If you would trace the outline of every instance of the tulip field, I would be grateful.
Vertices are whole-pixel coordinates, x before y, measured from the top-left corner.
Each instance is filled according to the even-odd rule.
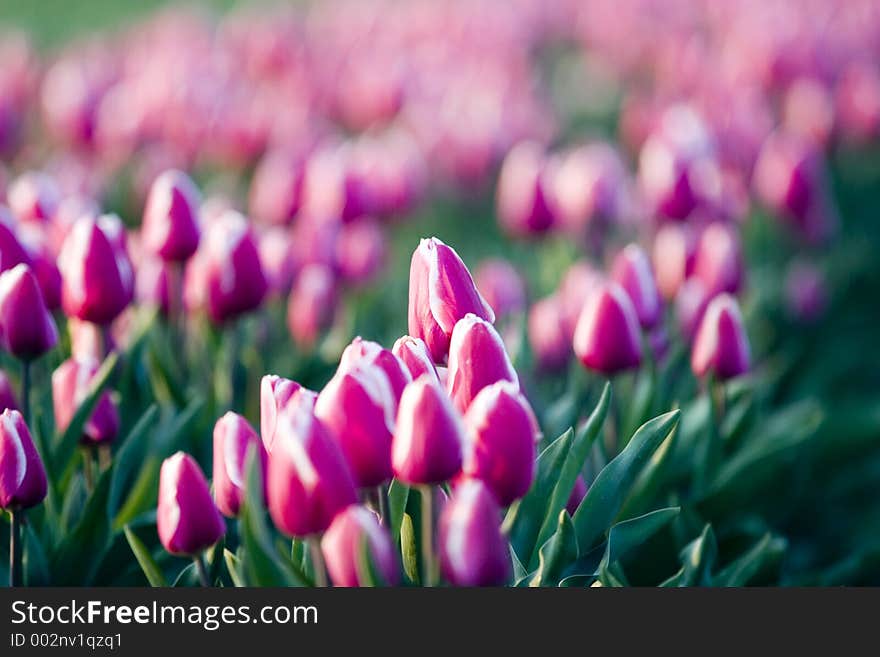
[[[340,0],[143,7],[124,17],[121,3],[83,0],[82,16],[65,24],[70,5],[0,10],[0,582],[14,586],[504,586],[531,587],[880,585],[880,236],[880,5],[873,0]]]

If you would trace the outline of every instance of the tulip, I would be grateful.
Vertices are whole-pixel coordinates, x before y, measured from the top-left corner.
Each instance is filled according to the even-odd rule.
[[[77,410],[88,394],[92,380],[99,368],[98,360],[70,358],[61,364],[52,374],[52,394],[56,428],[59,433],[65,431]],[[105,444],[113,441],[118,433],[120,421],[117,408],[109,391],[104,391],[84,428],[81,440],[84,444]]]
[[[874,63],[855,61],[847,66],[840,77],[836,91],[836,107],[841,129],[848,138],[857,142],[867,142],[880,134],[880,71]]]
[[[213,434],[213,485],[216,504],[221,513],[231,518],[237,516],[243,499],[247,476],[245,469],[248,452],[252,449],[255,457],[259,459],[262,474],[266,471],[266,453],[255,431],[242,416],[232,412],[226,412],[215,424]]]
[[[249,210],[256,220],[275,225],[287,225],[293,221],[299,210],[302,192],[304,165],[302,159],[285,152],[277,151],[266,154],[258,165],[254,172],[249,194]]]
[[[11,183],[7,192],[7,198],[13,214],[21,221],[32,221],[42,223],[50,221],[54,216],[60,200],[60,192],[56,181],[47,174],[34,171],[28,171],[17,178]]]
[[[522,277],[511,263],[502,259],[490,259],[481,263],[476,272],[475,279],[477,288],[499,318],[522,312],[526,306],[526,295],[525,284]]]
[[[299,383],[276,375],[266,375],[261,378],[260,397],[261,406],[260,411],[260,431],[263,444],[267,452],[271,453],[275,432],[278,417],[299,391],[304,390]]]
[[[433,362],[427,346],[423,340],[409,336],[401,336],[392,347],[392,353],[406,366],[414,380],[425,374],[439,379],[436,367]]]
[[[412,258],[410,273],[408,320],[409,334],[425,341],[435,362],[444,362],[448,351],[450,337],[457,321],[470,312],[490,322],[494,322],[495,316],[492,309],[479,293],[468,270],[455,251],[436,238],[422,239]]]
[[[786,132],[776,132],[768,137],[763,145],[754,169],[753,182],[759,199],[773,211],[789,219],[797,225],[803,225],[809,218],[810,213],[820,200],[823,193],[823,176],[821,156],[812,142]]]
[[[566,509],[569,515],[573,517],[588,491],[588,487],[582,475],[578,475],[576,479],[572,490],[566,505]]]
[[[750,350],[739,306],[734,297],[728,294],[721,294],[710,302],[703,317],[694,342],[691,358],[692,370],[696,376],[701,377],[711,372],[718,379],[723,381],[740,375],[748,371],[750,364]]]
[[[362,506],[353,505],[338,513],[321,540],[321,549],[332,581],[336,586],[347,587],[358,587],[366,584],[365,578],[369,574],[364,570],[369,566],[361,560],[365,550],[371,563],[383,580],[384,584],[394,586],[399,582],[399,572],[393,544],[386,528],[380,525],[374,513]]]
[[[42,231],[30,229],[22,232],[22,246],[25,248],[30,265],[38,282],[46,305],[49,310],[57,310],[61,304],[62,279],[55,254],[52,250],[45,235]]]
[[[827,304],[827,293],[825,279],[821,271],[814,265],[807,262],[796,261],[788,267],[784,284],[784,297],[790,313],[797,319],[808,322],[816,319],[821,315]]]
[[[296,343],[306,348],[313,346],[322,332],[331,326],[335,318],[338,292],[334,274],[329,268],[318,264],[310,264],[301,270],[295,282],[288,300],[287,324],[292,337]]]
[[[621,251],[614,260],[611,277],[616,282],[623,288],[631,300],[641,326],[646,329],[653,328],[661,318],[661,306],[660,297],[648,257],[642,248],[635,244],[630,244]]]
[[[355,366],[342,366],[318,396],[314,410],[315,415],[336,439],[351,468],[357,486],[362,488],[377,486],[391,478],[391,446],[397,402],[387,376],[378,366],[362,363]]]
[[[113,221],[82,217],[75,222],[63,244],[58,261],[63,280],[62,293],[62,308],[67,315],[105,326],[113,321],[131,301],[134,289],[133,271],[125,250],[120,248],[121,240]]]
[[[551,228],[555,220],[555,212],[552,185],[552,176],[549,172],[546,156],[539,145],[533,142],[523,142],[511,149],[504,161],[499,175],[497,191],[497,202],[499,219],[503,227],[513,235],[523,236],[544,232]]]
[[[281,297],[286,296],[290,291],[298,270],[299,265],[288,229],[274,226],[260,232],[258,248],[260,258],[268,284],[270,294]]]
[[[363,284],[370,281],[382,267],[386,258],[386,246],[385,237],[380,227],[375,221],[362,218],[356,222],[344,225],[340,228],[335,248],[335,257],[340,275],[344,280],[353,284]]]
[[[683,282],[692,274],[696,252],[696,241],[689,227],[682,224],[667,223],[660,227],[654,238],[652,254],[653,268],[659,290],[663,297],[668,300],[674,299]]]
[[[534,413],[516,384],[506,381],[500,381],[482,389],[470,405],[464,417],[464,424],[468,439],[462,470],[464,476],[482,480],[492,492],[502,506],[507,506],[527,492],[533,480],[536,455],[536,441],[540,434]]]
[[[589,296],[578,320],[573,342],[575,353],[585,367],[610,375],[621,371],[638,367],[642,357],[642,350],[637,315],[630,299],[621,287],[615,283],[606,283]]]
[[[15,221],[7,208],[0,206],[0,272],[4,272],[14,267],[19,264],[30,264],[31,259],[25,248],[21,243],[15,231]]]
[[[18,264],[13,268],[0,274],[0,343],[4,349],[22,361],[31,361],[53,348],[58,343],[58,332],[54,321],[45,305],[37,279],[27,264]]]
[[[168,170],[159,175],[152,184],[145,207],[141,229],[144,245],[147,250],[165,261],[178,262],[185,261],[196,252],[199,241],[199,193],[191,179],[183,172],[176,170]]]
[[[699,278],[688,278],[679,289],[675,301],[675,306],[678,323],[682,335],[689,341],[693,339],[699,327],[706,309],[712,298],[708,293],[705,285]]]
[[[528,319],[528,334],[529,342],[537,367],[545,371],[554,371],[562,369],[568,361],[572,353],[571,336],[567,335],[563,319],[563,305],[560,301],[558,295],[552,295],[534,303],[529,310]]]
[[[830,91],[825,84],[815,78],[801,77],[790,84],[784,95],[782,106],[782,124],[793,133],[814,141],[821,147],[827,146],[833,132],[835,121],[833,99]]]
[[[165,317],[169,316],[171,308],[171,292],[170,287],[174,277],[171,272],[172,264],[152,256],[145,256],[138,264],[136,272],[136,294],[138,301],[145,305],[158,309]]]
[[[17,400],[8,377],[1,369],[0,371],[0,412],[6,409],[19,410],[19,404]]]
[[[510,561],[508,544],[500,529],[500,510],[488,487],[479,480],[468,480],[458,486],[439,519],[439,547],[442,573],[447,581],[456,586],[489,586],[505,584],[510,576]]]
[[[195,557],[218,541],[225,532],[225,523],[211,496],[208,484],[200,467],[191,456],[182,452],[178,452],[164,460],[160,472],[157,512],[157,527],[160,540],[168,553]],[[203,586],[209,584],[203,580]]]
[[[580,260],[569,267],[560,283],[556,296],[561,305],[561,324],[560,329],[565,331],[567,342],[571,343],[576,329],[577,323],[586,301],[592,294],[605,280],[605,276],[586,260]]]
[[[459,412],[464,413],[472,401],[483,388],[498,381],[507,380],[518,386],[518,378],[500,336],[491,324],[473,314],[468,314],[456,324],[450,343],[447,390],[455,407]]]
[[[314,415],[310,404],[299,401],[287,407],[278,417],[274,442],[268,469],[268,500],[270,513],[276,526],[288,536],[307,537],[325,531],[337,513],[358,500],[352,475],[341,451],[324,426]]]
[[[699,240],[694,262],[693,275],[701,280],[710,296],[725,292],[736,294],[742,286],[743,266],[739,240],[731,228],[717,222],[711,224],[705,228]]]
[[[385,374],[393,392],[394,400],[393,412],[396,413],[397,405],[405,387],[413,378],[404,363],[390,350],[384,348],[376,342],[367,341],[358,336],[352,342],[344,351],[340,359],[339,370],[349,369],[360,364],[364,364],[376,366]]]
[[[579,236],[591,225],[603,225],[609,221],[618,219],[622,213],[627,189],[627,169],[619,152],[610,144],[598,142],[578,147],[563,155],[553,176],[555,205],[561,221],[569,231]]]
[[[392,467],[396,477],[407,484],[439,484],[455,476],[461,468],[464,431],[461,420],[448,397],[437,382],[428,376],[422,376],[406,387],[400,401],[392,445]]]

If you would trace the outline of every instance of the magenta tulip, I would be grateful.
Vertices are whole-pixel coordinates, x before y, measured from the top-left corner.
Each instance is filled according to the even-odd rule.
[[[660,293],[668,300],[674,299],[683,283],[692,274],[696,251],[696,240],[691,229],[683,224],[667,223],[660,227],[654,238],[652,256],[654,273]]]
[[[346,282],[357,285],[369,282],[379,271],[385,262],[387,253],[386,239],[379,225],[372,219],[362,218],[356,222],[341,226],[336,240],[335,259],[341,278]]]
[[[255,170],[249,192],[248,209],[257,221],[275,225],[286,225],[291,223],[298,213],[301,199],[304,169],[304,163],[302,158],[283,151],[274,151],[264,156]]]
[[[60,191],[56,182],[52,177],[42,172],[29,171],[22,174],[11,183],[7,192],[7,197],[11,210],[20,221],[32,221],[41,223],[50,221],[54,216],[60,200]]]
[[[686,340],[691,341],[695,335],[699,327],[706,309],[712,297],[708,294],[705,284],[698,278],[693,277],[686,280],[679,289],[675,301],[675,309],[677,321],[681,333]]]
[[[321,539],[321,550],[331,579],[334,585],[342,587],[357,587],[366,585],[367,574],[364,570],[369,566],[362,559],[365,550],[373,566],[382,578],[385,585],[395,586],[399,581],[399,572],[394,546],[386,528],[379,524],[376,515],[364,507],[353,505],[338,513]]]
[[[263,444],[267,452],[271,452],[278,417],[299,391],[304,389],[299,383],[276,375],[266,375],[261,379],[260,398],[261,405],[260,412],[260,431]]]
[[[553,200],[552,179],[548,169],[547,157],[540,145],[533,142],[522,142],[511,149],[504,161],[499,176],[497,191],[497,203],[499,219],[503,228],[513,235],[524,236],[545,232],[553,226],[556,214]]]
[[[22,415],[16,410],[6,408],[0,415],[0,508],[10,510],[29,508],[40,503],[47,494],[47,481],[44,467]]]
[[[61,364],[52,374],[52,394],[56,428],[61,433],[67,428],[75,413],[88,394],[92,381],[99,368],[98,360],[70,358]],[[112,442],[116,438],[120,423],[117,407],[111,396],[109,391],[104,391],[84,428],[81,441],[86,444],[100,444]]]
[[[195,253],[198,246],[200,234],[199,225],[199,209],[200,199],[198,191],[191,179],[183,172],[176,170],[168,170],[159,175],[152,184],[146,204],[141,229],[144,245],[147,250],[163,260],[177,262],[186,260]]]
[[[564,319],[564,312],[563,305],[558,296],[554,294],[539,300],[532,305],[528,314],[528,337],[533,356],[538,369],[546,371],[555,371],[563,368],[572,355],[571,336],[567,334]]]
[[[314,346],[321,334],[330,327],[335,319],[339,293],[334,273],[330,268],[319,264],[310,264],[302,269],[296,279],[288,300],[287,324],[291,335],[296,343],[306,349]]]
[[[38,282],[28,265],[20,264],[0,274],[0,345],[7,351],[19,359],[28,361],[40,356],[54,347],[58,341],[58,333],[55,322],[44,303]]]
[[[167,552],[177,555],[196,555],[216,543],[225,534],[225,523],[211,496],[208,484],[200,467],[191,456],[182,452],[178,452],[163,461],[160,473],[157,513],[157,526],[160,539]]]
[[[631,301],[622,288],[615,283],[606,283],[589,296],[578,321],[573,341],[574,351],[585,367],[609,375],[638,367],[642,357],[642,349],[637,316]]]
[[[739,240],[732,228],[716,222],[705,228],[700,238],[695,256],[693,275],[701,280],[710,296],[725,292],[736,294],[742,286],[743,266]]]
[[[404,363],[390,350],[384,348],[376,342],[364,340],[358,335],[344,351],[340,359],[339,369],[344,370],[363,364],[376,366],[385,374],[393,392],[395,402],[393,410],[396,414],[397,404],[405,387],[413,378]]]
[[[710,302],[703,317],[693,345],[691,360],[692,370],[696,376],[701,377],[711,372],[717,379],[726,380],[748,372],[750,365],[750,349],[738,303],[730,294],[721,294]]]
[[[406,366],[413,380],[418,379],[422,374],[427,374],[439,380],[437,370],[434,364],[427,346],[423,340],[409,336],[401,336],[392,347],[392,353]]]
[[[213,480],[214,496],[218,509],[227,517],[237,516],[244,497],[247,475],[245,468],[249,450],[259,461],[262,475],[265,479],[266,463],[266,453],[255,431],[242,416],[232,412],[226,412],[215,424],[213,434]]]
[[[822,314],[828,304],[828,292],[825,278],[821,270],[813,264],[805,261],[794,261],[787,269],[784,285],[784,298],[790,314],[797,319],[808,322],[816,319]]]
[[[647,255],[641,247],[635,244],[630,244],[619,252],[613,263],[611,278],[623,288],[631,300],[641,326],[646,329],[654,327],[660,319],[662,310],[660,298],[653,272]]]
[[[588,487],[582,475],[578,475],[566,505],[566,509],[569,515],[573,517],[588,491]]]
[[[6,271],[21,263],[30,264],[31,260],[29,255],[16,234],[15,227],[15,221],[12,217],[7,208],[0,206],[0,272]]]

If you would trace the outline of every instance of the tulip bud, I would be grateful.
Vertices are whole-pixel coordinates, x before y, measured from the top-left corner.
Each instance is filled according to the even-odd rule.
[[[455,408],[463,414],[479,391],[490,384],[503,380],[512,381],[518,388],[519,380],[507,353],[501,337],[490,323],[472,314],[468,314],[455,325],[450,343],[447,390]]]
[[[279,296],[286,296],[290,291],[299,266],[289,231],[284,228],[274,226],[261,232],[258,243],[259,256],[267,279],[270,293]]]
[[[438,484],[454,477],[461,469],[464,429],[460,417],[453,407],[448,397],[437,382],[428,376],[422,376],[407,386],[400,401],[392,447],[392,466],[395,476],[407,484]]]
[[[533,480],[536,455],[535,445],[540,432],[533,411],[515,383],[500,381],[482,389],[473,401],[464,417],[464,424],[468,438],[462,470],[464,476],[482,480],[488,487],[502,506],[507,506],[527,492]]]
[[[58,343],[58,334],[56,325],[45,304],[36,278],[27,264],[20,264],[0,274],[0,343],[4,349],[19,359],[29,361],[52,349]]]
[[[399,582],[399,572],[393,544],[386,528],[380,525],[374,513],[362,506],[353,505],[338,513],[321,540],[322,553],[331,579],[334,585],[344,587],[356,587],[365,585],[363,568],[368,565],[361,562],[361,556],[365,548],[372,563],[387,585],[394,586]]]
[[[693,270],[696,248],[696,241],[690,228],[684,224],[667,223],[660,227],[655,236],[652,251],[653,266],[658,288],[663,297],[669,300],[674,299],[680,287],[691,274]]]
[[[358,500],[350,470],[341,451],[321,422],[315,417],[310,404],[299,401],[285,409],[278,417],[272,454],[269,459],[268,476],[268,497],[270,513],[276,526],[287,535],[301,537],[319,533],[327,529],[336,514]]]
[[[513,235],[523,236],[546,231],[554,224],[553,195],[551,185],[552,177],[548,172],[546,157],[539,145],[533,142],[523,142],[511,149],[504,161],[498,178],[497,197],[498,215],[503,227]]]
[[[27,252],[31,268],[38,281],[46,306],[50,310],[54,310],[60,307],[61,303],[62,278],[58,267],[56,255],[51,249],[44,234],[33,231],[26,231],[22,237],[22,244]]]
[[[62,306],[66,315],[103,325],[111,323],[131,301],[134,289],[133,271],[125,250],[121,247],[117,228],[108,220],[103,221],[90,217],[82,217],[75,222],[63,244],[58,261],[63,280],[62,295]]]
[[[422,239],[412,258],[410,272],[408,321],[410,335],[423,339],[427,345],[435,362],[442,362],[446,358],[451,334],[457,321],[470,312],[490,322],[495,320],[494,312],[478,292],[469,272],[455,251],[436,238]]]
[[[426,345],[423,340],[409,336],[401,336],[392,347],[392,353],[406,366],[414,380],[425,374],[439,379],[436,368]]]
[[[208,226],[204,241],[204,251],[200,250],[195,259],[204,261],[187,270],[187,276],[201,277],[204,293],[203,304],[212,322],[220,324],[257,308],[262,302],[268,287],[255,242],[245,218],[235,211],[227,211]]]
[[[263,222],[276,225],[290,224],[296,216],[300,206],[303,178],[304,164],[301,158],[285,152],[269,152],[260,162],[254,172],[249,195],[249,209],[254,218]]]
[[[545,371],[554,371],[563,368],[568,361],[572,353],[571,342],[571,336],[567,335],[563,319],[563,307],[557,295],[552,295],[534,303],[529,311],[528,320],[528,339],[538,368]]]
[[[736,294],[742,285],[743,269],[739,241],[732,229],[717,222],[706,227],[700,238],[695,257],[693,275],[701,280],[710,296],[725,292]]]
[[[678,291],[675,302],[676,315],[681,333],[687,341],[691,341],[695,335],[699,327],[706,309],[712,297],[709,295],[703,282],[697,278],[689,278],[683,284]]]
[[[739,306],[734,297],[723,293],[710,301],[702,320],[693,347],[691,364],[694,374],[700,378],[711,371],[718,379],[726,380],[747,372],[750,366],[750,350]]]
[[[18,411],[7,408],[0,415],[0,508],[8,510],[14,509],[29,508],[38,504],[44,499],[47,491],[47,481],[44,467],[24,420]]]
[[[245,468],[249,450],[253,451],[254,457],[259,459],[261,470],[265,478],[266,462],[266,453],[255,431],[243,417],[233,412],[228,412],[215,423],[213,434],[213,486],[217,508],[228,517],[237,517],[243,498],[247,476]]]
[[[385,237],[379,225],[373,220],[362,218],[356,222],[344,225],[340,228],[335,247],[335,258],[340,275],[344,280],[353,284],[362,284],[371,280],[382,267],[386,258],[386,250]]]
[[[571,343],[579,317],[584,307],[586,301],[592,294],[605,280],[605,276],[586,261],[580,260],[569,267],[560,283],[556,296],[561,306],[561,326],[567,337],[567,342]],[[566,346],[570,348],[570,344]]]
[[[0,369],[0,409],[4,409],[19,410],[19,405],[7,375]]]
[[[502,259],[490,259],[481,263],[477,270],[475,277],[477,288],[499,318],[518,313],[524,310],[526,306],[526,295],[525,284],[521,276],[511,263]]]
[[[158,534],[163,545],[168,552],[179,555],[196,555],[216,543],[225,534],[225,523],[211,496],[208,484],[200,467],[191,456],[182,452],[177,452],[163,462],[160,472],[157,518]]]
[[[14,267],[19,264],[30,264],[30,257],[26,250],[19,240],[15,232],[15,223],[13,217],[5,207],[0,206],[0,272],[6,271]]]
[[[445,579],[455,586],[491,586],[505,584],[510,576],[510,560],[508,544],[500,529],[500,509],[486,485],[478,480],[466,480],[459,485],[440,516],[439,525],[439,546],[441,569]]]
[[[630,244],[621,251],[614,260],[611,278],[622,287],[629,297],[635,309],[639,322],[643,328],[649,329],[655,326],[661,317],[661,303],[655,279],[647,256],[643,249],[635,244]]]
[[[610,375],[620,371],[638,367],[641,362],[642,352],[638,321],[635,310],[629,298],[621,287],[615,283],[606,283],[591,294],[586,303],[578,321],[573,341],[574,351],[585,367]]]
[[[28,171],[17,178],[11,183],[7,192],[7,198],[13,214],[21,221],[48,222],[54,217],[60,199],[60,192],[57,184],[53,178],[44,173],[33,171]]]
[[[385,374],[393,392],[394,400],[393,412],[396,413],[397,405],[404,388],[413,378],[403,362],[389,350],[384,348],[376,342],[367,341],[358,336],[352,342],[344,351],[340,359],[339,367],[340,371],[352,368],[362,364],[376,366]]]
[[[91,359],[79,359],[71,358],[60,365],[52,374],[52,391],[54,412],[57,432],[62,432],[67,428],[75,413],[87,395],[93,378],[99,369],[98,361]],[[118,433],[120,422],[117,409],[109,391],[104,391],[84,428],[82,442],[99,444],[113,441]]]
[[[200,199],[198,191],[191,179],[183,172],[176,170],[168,170],[159,175],[152,184],[146,203],[141,230],[145,248],[163,260],[177,262],[186,260],[195,253],[199,242],[199,209]]]
[[[261,403],[260,416],[260,429],[262,441],[267,452],[271,453],[277,419],[291,401],[297,392],[304,389],[299,383],[276,375],[266,375],[261,378],[260,399]]]
[[[338,295],[338,291],[334,274],[328,267],[317,264],[311,264],[302,269],[295,282],[288,300],[287,324],[292,337],[297,344],[307,348],[313,346],[322,332],[331,326],[335,318]]]
[[[364,363],[354,366],[345,367],[341,364],[339,370],[318,396],[314,411],[315,415],[336,439],[350,466],[358,487],[374,487],[391,478],[391,445],[397,403],[388,378],[378,366]]]
[[[566,509],[569,515],[573,517],[588,491],[588,487],[582,475],[578,475],[576,479],[572,490],[566,505]]]

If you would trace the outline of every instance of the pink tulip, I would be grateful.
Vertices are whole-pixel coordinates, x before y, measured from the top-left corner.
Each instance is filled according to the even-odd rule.
[[[356,587],[366,585],[364,568],[369,566],[361,561],[365,550],[371,562],[386,585],[395,586],[399,581],[399,571],[394,546],[386,528],[379,524],[376,515],[364,507],[352,505],[337,514],[321,540],[322,553],[331,579],[334,585],[342,587]]]
[[[245,466],[249,451],[259,460],[262,476],[265,477],[266,467],[266,453],[255,431],[242,416],[232,412],[226,412],[215,424],[213,434],[213,480],[214,496],[218,509],[229,518],[237,516],[243,499],[247,477]]]
[[[569,360],[572,354],[571,337],[567,332],[565,325],[563,311],[563,305],[560,301],[558,295],[551,295],[534,303],[529,310],[528,321],[528,333],[529,343],[537,366],[540,370],[549,371],[561,370]]]
[[[710,302],[703,317],[693,345],[691,360],[692,370],[696,376],[701,377],[711,372],[720,380],[726,380],[748,372],[750,365],[750,349],[739,307],[734,297],[728,294],[721,294]]]
[[[58,432],[64,432],[88,393],[93,379],[99,368],[99,364],[96,360],[71,358],[60,365],[52,374],[52,394],[56,428]],[[112,442],[118,433],[120,421],[116,405],[109,392],[105,390],[83,429],[82,442],[100,444]]]
[[[375,277],[385,263],[387,249],[383,232],[376,222],[367,218],[362,218],[358,221],[341,226],[336,243],[336,262],[340,275],[344,280],[353,284],[365,284]]]
[[[7,408],[0,415],[0,508],[8,510],[12,509],[29,508],[38,504],[45,498],[47,490],[47,481],[44,467],[24,420],[18,411]]]
[[[689,342],[693,339],[699,327],[706,309],[712,298],[709,294],[705,285],[700,279],[693,277],[686,280],[679,289],[675,301],[675,309],[679,327],[684,338]]]
[[[0,345],[8,352],[19,359],[28,361],[38,357],[53,348],[58,343],[58,332],[54,320],[46,307],[36,278],[27,264],[20,264],[0,274]]]
[[[692,272],[696,253],[696,240],[692,230],[685,224],[668,223],[661,226],[655,235],[652,253],[653,269],[659,291],[665,299],[670,300],[674,299],[679,289]]]
[[[288,296],[299,268],[299,264],[288,228],[273,226],[259,233],[258,244],[259,255],[268,283],[269,293],[281,297]]]
[[[631,300],[641,326],[646,329],[654,327],[661,318],[662,307],[656,282],[647,255],[641,247],[635,244],[630,244],[617,254],[613,264],[611,278],[623,288]]]
[[[275,432],[278,417],[299,391],[304,390],[299,383],[276,375],[266,375],[261,378],[260,399],[261,404],[260,415],[260,431],[263,444],[267,452],[271,453]]]
[[[642,351],[638,320],[635,310],[629,298],[621,287],[615,283],[606,283],[589,296],[578,321],[573,341],[574,351],[585,367],[610,375],[621,371],[638,367],[641,362]]]
[[[436,367],[433,362],[429,350],[423,340],[409,336],[402,336],[393,344],[392,352],[407,368],[413,381],[424,374],[429,375],[439,380]]]
[[[490,322],[495,320],[494,312],[478,292],[469,272],[455,251],[436,238],[422,239],[413,255],[410,269],[409,308],[408,312],[409,334],[425,341],[435,362],[444,362],[448,351],[450,338],[456,322],[467,314],[472,313]]]
[[[732,228],[717,222],[711,224],[704,229],[700,238],[694,260],[693,275],[702,281],[708,294],[712,296],[722,292],[736,294],[742,286],[743,267],[740,243]]]
[[[508,381],[500,381],[482,389],[470,405],[464,417],[464,423],[468,438],[462,472],[464,476],[482,480],[492,492],[502,506],[507,506],[527,492],[533,480],[536,455],[536,441],[540,434],[534,413],[516,385]]]
[[[405,387],[413,378],[404,363],[390,350],[384,348],[376,342],[364,340],[358,336],[346,347],[341,356],[339,366],[340,371],[351,369],[361,364],[378,367],[385,374],[390,385],[394,400],[393,413],[396,413],[397,405]]]
[[[225,534],[225,523],[211,496],[208,484],[200,467],[191,456],[182,452],[177,452],[163,462],[160,472],[157,518],[158,535],[167,552],[178,555],[196,555],[216,543]]]
[[[278,225],[286,225],[292,223],[300,208],[304,171],[304,163],[301,158],[287,152],[273,151],[264,156],[255,170],[250,188],[248,208],[257,221]]]
[[[141,230],[145,249],[166,261],[178,262],[187,260],[197,249],[200,235],[198,214],[200,201],[198,190],[190,178],[183,172],[176,170],[167,170],[157,177],[151,187],[144,212]]]
[[[60,191],[56,182],[52,177],[42,172],[28,171],[12,181],[7,192],[7,200],[14,215],[21,221],[47,222],[53,218],[60,201]]]
[[[316,263],[303,268],[298,275],[288,300],[287,322],[289,331],[295,342],[305,348],[314,346],[322,332],[326,330],[332,325],[336,315],[336,308],[338,301],[338,290],[334,274],[328,267]]]
[[[548,172],[548,163],[542,148],[534,142],[523,142],[514,147],[508,154],[502,166],[497,187],[497,202],[499,219],[503,227],[512,235],[525,236],[544,232],[551,228],[555,220],[555,211],[552,184],[553,177]]]
[[[481,263],[476,271],[475,278],[476,285],[481,294],[499,318],[522,312],[526,306],[526,293],[525,284],[521,275],[511,263],[502,259],[489,259]]]

